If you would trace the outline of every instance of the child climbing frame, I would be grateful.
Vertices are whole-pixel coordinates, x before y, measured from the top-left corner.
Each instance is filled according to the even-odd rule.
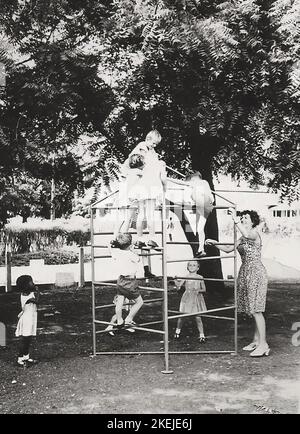
[[[169,366],[169,354],[217,354],[224,353],[237,354],[237,234],[235,226],[233,225],[233,243],[218,243],[221,244],[230,244],[234,245],[234,255],[193,258],[193,257],[174,260],[167,259],[167,249],[169,245],[184,244],[190,245],[189,241],[183,242],[171,241],[167,240],[167,208],[165,194],[163,196],[162,206],[155,208],[160,211],[161,219],[161,231],[157,231],[156,234],[160,234],[162,246],[158,251],[142,250],[139,256],[149,256],[160,255],[162,259],[161,287],[139,286],[139,290],[149,292],[158,293],[158,298],[152,298],[144,300],[144,303],[162,303],[162,311],[163,313],[161,321],[152,321],[133,326],[137,330],[163,335],[164,351],[97,351],[97,335],[109,332],[105,328],[112,323],[108,321],[100,320],[96,318],[96,313],[103,309],[111,308],[115,305],[112,303],[108,304],[96,305],[96,287],[116,287],[116,281],[108,280],[95,280],[95,261],[98,259],[110,258],[111,256],[107,254],[101,255],[95,254],[95,249],[104,248],[108,246],[95,243],[96,237],[107,235],[113,235],[113,232],[95,231],[95,215],[97,209],[113,210],[122,208],[111,205],[105,205],[104,202],[107,198],[116,195],[118,190],[92,204],[90,209],[91,223],[91,258],[92,280],[92,324],[93,346],[93,355],[116,355],[149,354],[164,354],[164,369],[160,372],[165,373],[173,373]],[[231,306],[220,307],[196,313],[178,313],[174,314],[169,310],[168,295],[168,264],[174,262],[187,262],[191,260],[201,261],[206,260],[233,258],[234,262],[234,275],[233,279],[204,278],[204,280],[211,281],[229,281],[234,283],[234,302]],[[197,315],[204,317],[230,321],[234,322],[234,348],[230,350],[169,351],[169,321],[182,317],[192,317]],[[235,204],[230,201],[216,192],[211,193],[225,201],[229,205],[223,206],[214,206],[215,209],[220,208],[235,208]],[[224,311],[233,311],[233,316],[219,316],[218,314]],[[162,325],[161,329],[150,328],[155,325]]]

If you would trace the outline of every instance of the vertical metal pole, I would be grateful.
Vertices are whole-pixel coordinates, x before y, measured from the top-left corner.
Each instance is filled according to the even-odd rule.
[[[163,304],[163,309],[164,331],[164,350],[165,364],[165,368],[161,373],[168,374],[174,373],[169,368],[169,341],[168,318],[168,292],[167,269],[167,259],[166,248],[167,244],[166,235],[166,202],[165,193],[163,190],[162,207],[162,245],[163,249],[162,254],[162,265],[163,287],[164,291]]]
[[[84,248],[81,246],[79,249],[79,285],[80,288],[83,288],[85,283],[84,268]]]
[[[6,245],[5,257],[6,273],[6,286],[5,291],[7,292],[11,292],[12,288],[12,268],[11,270],[12,264],[12,259],[11,254],[10,245]]]
[[[91,269],[92,291],[92,322],[93,344],[93,355],[96,356],[96,336],[95,315],[95,274],[94,243],[94,221],[93,211],[94,211],[92,207],[90,207],[90,221],[91,243]]]
[[[234,302],[235,306],[234,313],[234,342],[235,354],[237,354],[238,350],[238,326],[237,305],[237,252],[237,229],[235,224],[233,221],[234,241]],[[236,204],[235,206],[235,212],[236,210]]]

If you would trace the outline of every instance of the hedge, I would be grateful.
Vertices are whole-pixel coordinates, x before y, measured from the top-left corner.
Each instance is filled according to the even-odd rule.
[[[22,219],[16,218],[12,219],[4,228],[1,232],[2,254],[4,253],[5,244],[10,244],[12,253],[25,253],[43,251],[51,249],[56,250],[62,249],[65,246],[75,245],[86,246],[90,238],[90,223],[88,219],[79,216],[75,216],[70,219],[57,219],[53,221],[34,218],[28,219],[28,222],[22,224]]]

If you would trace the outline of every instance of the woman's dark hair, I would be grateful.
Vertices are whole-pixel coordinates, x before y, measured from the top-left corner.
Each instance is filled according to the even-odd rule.
[[[28,284],[32,281],[33,283],[33,280],[31,276],[29,275],[22,275],[18,277],[16,281],[16,287],[17,291],[23,292],[28,290]]]
[[[260,218],[257,212],[253,210],[243,210],[243,211],[239,213],[239,215],[240,217],[244,215],[249,215],[252,223],[252,227],[255,227],[260,224]]]
[[[145,160],[143,156],[138,154],[132,154],[129,158],[129,167],[132,168],[143,168],[145,163]]]

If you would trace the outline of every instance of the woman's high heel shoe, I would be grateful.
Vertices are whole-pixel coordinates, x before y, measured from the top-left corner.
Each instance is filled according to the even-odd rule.
[[[263,345],[265,346],[258,346],[255,350],[251,352],[250,356],[253,357],[259,357],[268,356],[270,352],[270,349],[268,345]]]
[[[244,351],[252,351],[256,349],[258,345],[258,343],[257,342],[253,342],[248,345],[244,347],[243,348]]]

